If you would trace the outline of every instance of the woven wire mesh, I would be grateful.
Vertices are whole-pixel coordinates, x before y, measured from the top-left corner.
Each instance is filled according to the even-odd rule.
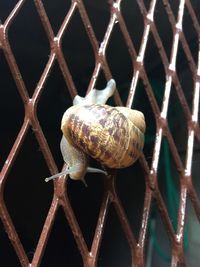
[[[196,139],[197,147],[200,141],[200,130],[198,121],[200,78],[200,48],[194,53],[199,54],[195,60],[183,30],[183,20],[186,10],[191,20],[199,42],[200,38],[200,30],[199,23],[192,5],[192,1],[177,0],[177,10],[172,10],[170,1],[162,0],[172,31],[170,50],[166,51],[165,42],[161,37],[158,30],[158,26],[154,19],[158,2],[154,0],[150,1],[148,5],[143,1],[137,1],[138,9],[141,13],[144,25],[140,44],[135,48],[134,41],[129,32],[121,7],[125,0],[109,1],[109,21],[105,28],[105,35],[99,44],[83,0],[75,0],[71,2],[57,33],[55,34],[43,2],[39,0],[34,1],[35,9],[44,29],[44,33],[48,39],[50,53],[32,95],[21,74],[18,61],[9,41],[10,28],[14,23],[27,1],[22,0],[17,2],[15,6],[0,26],[0,47],[3,53],[21,99],[25,111],[23,124],[8,154],[1,171],[0,184],[0,217],[5,230],[22,266],[40,266],[59,207],[62,208],[76,243],[77,249],[80,253],[84,266],[97,266],[101,242],[104,237],[104,231],[108,211],[111,203],[115,210],[125,237],[128,243],[131,255],[131,266],[146,266],[146,249],[148,238],[148,226],[150,218],[152,203],[156,203],[157,210],[163,222],[164,229],[170,241],[171,251],[170,266],[188,266],[184,251],[184,231],[186,216],[186,205],[189,198],[199,221],[200,218],[200,203],[192,177],[192,161]],[[51,151],[38,116],[38,104],[47,89],[45,85],[51,77],[53,67],[56,63],[61,72],[67,89],[72,100],[78,91],[73,79],[73,71],[70,70],[67,59],[63,52],[63,39],[68,30],[70,22],[78,11],[82,25],[85,30],[94,55],[95,64],[89,79],[89,84],[85,94],[95,87],[99,77],[103,73],[107,81],[112,78],[112,70],[107,59],[107,50],[114,31],[117,26],[126,46],[132,66],[132,74],[130,86],[126,90],[127,95],[125,101],[121,99],[120,90],[115,93],[114,100],[116,105],[122,105],[126,101],[126,106],[131,108],[134,104],[135,96],[140,88],[139,83],[142,82],[155,123],[154,144],[152,148],[152,160],[148,160],[143,153],[139,161],[145,180],[145,189],[143,210],[138,238],[134,233],[116,188],[117,173],[113,173],[111,179],[105,178],[104,185],[104,190],[95,231],[92,240],[91,246],[88,246],[78,220],[70,203],[68,192],[68,184],[63,176],[54,182],[54,189],[52,193],[52,200],[39,238],[32,256],[31,262],[25,250],[17,230],[4,200],[4,192],[9,174],[19,155],[22,148],[25,144],[25,140],[30,128],[32,129],[49,170],[53,174],[58,172],[58,167],[54,159],[54,155]],[[158,182],[158,177],[161,148],[163,141],[169,148],[170,154],[179,177],[179,204],[177,212],[177,224],[174,228]],[[186,144],[186,157],[182,160],[168,122],[168,112],[171,102],[170,96],[172,91],[176,91],[177,99],[183,112],[183,117],[186,122],[187,137]],[[151,84],[145,65],[145,56],[149,40],[153,42],[159,54],[159,59],[164,69],[165,79],[163,86],[163,96],[159,104]],[[192,73],[193,85],[188,90],[192,91],[192,98],[189,104],[177,72],[177,56],[181,45],[188,67]],[[147,119],[147,129],[150,124]],[[132,176],[138,175],[133,172]]]

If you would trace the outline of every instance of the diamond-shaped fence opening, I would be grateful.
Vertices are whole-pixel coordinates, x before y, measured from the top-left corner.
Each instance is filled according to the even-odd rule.
[[[45,0],[41,2],[43,3],[43,4],[49,20],[51,24],[54,34],[56,34],[60,28],[63,21],[69,9],[71,4],[70,1],[61,0],[57,3],[58,2]]]
[[[24,5],[19,11],[18,15],[10,26],[8,32],[8,38],[10,45],[18,66],[27,90],[31,97],[39,79],[45,66],[49,56],[50,50],[48,39],[46,35],[41,21],[34,4],[33,1],[25,1]],[[22,27],[22,25],[29,25],[29,27]],[[35,56],[37,53],[37,57]]]
[[[64,266],[62,265],[71,266],[83,266],[83,263],[82,258],[80,253],[77,249],[77,246],[74,237],[68,224],[65,216],[62,209],[59,209],[56,215],[56,216],[48,241],[40,266]],[[59,249],[55,249],[55,243],[56,241],[59,245]],[[67,250],[66,252],[66,248],[68,248]]]
[[[200,83],[200,33],[199,16],[200,8],[198,0],[160,1],[130,1],[126,0],[92,1],[83,0],[61,1],[55,5],[54,1],[21,1],[4,1],[0,14],[0,47],[1,123],[1,149],[0,202],[0,240],[1,244],[0,265],[5,267],[16,266],[30,267],[43,266],[71,266],[75,267],[114,266],[122,267],[145,266],[188,266],[195,267],[199,265],[200,233],[200,193],[199,189],[200,157],[199,99]],[[105,87],[105,82],[112,78],[117,81],[117,92],[107,103],[114,105],[124,105],[141,110],[145,114],[147,128],[145,138],[144,152],[136,163],[129,168],[111,172],[110,178],[97,174],[86,174],[87,188],[80,182],[61,177],[54,182],[45,184],[44,177],[62,170],[63,162],[59,149],[61,135],[60,122],[63,112],[72,105],[72,101],[75,95],[85,96],[94,87],[100,89]],[[99,163],[93,160],[91,165],[99,168]]]
[[[140,47],[143,33],[144,26],[144,22],[142,12],[141,14],[139,6],[136,1],[130,5],[130,2],[128,1],[122,1],[121,4],[121,12],[132,41],[134,45],[137,52],[138,52]],[[135,15],[133,17],[133,11]]]
[[[119,25],[116,24],[112,32],[109,43],[106,50],[106,58],[109,66],[111,70],[112,74],[113,77],[117,77],[119,78],[115,79],[117,84],[121,84],[119,85],[123,87],[125,88],[118,88],[118,91],[121,97],[123,103],[125,103],[127,98],[128,90],[129,85],[130,87],[131,80],[133,73],[132,61],[128,50],[119,26]],[[122,85],[123,81],[127,81],[125,85]],[[128,71],[123,71],[121,70],[126,69],[126,66]],[[117,60],[119,57],[120,54],[120,60]]]
[[[47,166],[41,153],[38,148],[38,144],[35,139],[35,138],[30,129],[26,136],[22,147],[11,169],[5,185],[4,194],[4,200],[21,241],[29,259],[31,260],[33,256],[33,249],[37,244],[49,207],[51,203],[51,195],[53,192],[49,186],[47,188],[40,177],[44,177],[48,170]],[[26,158],[26,163],[24,166],[24,158]],[[31,157],[27,156],[31,153]],[[34,222],[34,229],[33,226],[33,220]]]
[[[86,91],[90,81],[90,78],[93,72],[95,64],[95,55],[88,35],[83,23],[80,12],[76,10],[73,15],[70,21],[66,31],[62,39],[62,50],[67,63],[69,67],[70,72],[77,88],[78,94],[82,93],[83,89]],[[78,29],[77,35],[72,34]],[[78,53],[74,53],[73,51],[79,51]],[[90,27],[87,24],[86,27]],[[80,57],[81,54],[81,59]]]
[[[72,101],[67,87],[64,78],[57,62],[56,61],[53,67],[52,66],[51,74],[48,79],[44,86],[44,90],[38,102],[37,113],[38,119],[41,127],[49,146],[50,150],[54,152],[54,158],[60,169],[63,163],[62,157],[60,151],[60,140],[62,135],[60,129],[60,119],[66,108],[72,104]],[[50,101],[46,101],[47,98]],[[45,174],[48,175],[48,173]]]
[[[2,169],[4,163],[11,148],[23,123],[24,114],[24,110],[23,103],[17,91],[16,85],[12,78],[12,75],[7,64],[4,56],[2,50],[0,53],[1,61],[0,72],[5,74],[1,76],[0,85],[2,89],[0,93],[0,104],[2,112],[1,113],[1,120],[4,125],[1,129],[0,134],[2,142],[1,147],[1,155],[0,164]],[[13,119],[13,114],[15,114],[18,119]],[[10,101],[4,100],[9,98],[10,96]],[[4,118],[6,113],[6,119]]]

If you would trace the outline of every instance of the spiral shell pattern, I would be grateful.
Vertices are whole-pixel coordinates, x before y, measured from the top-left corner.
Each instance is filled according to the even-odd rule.
[[[62,119],[61,128],[64,135],[70,143],[76,146],[90,156],[94,158],[110,168],[124,168],[133,164],[139,157],[142,151],[144,143],[144,139],[145,123],[143,114],[140,112],[137,113],[136,120],[142,120],[140,130],[134,123],[134,115],[130,112],[137,112],[127,108],[122,109],[126,112],[121,112],[120,109],[106,105],[93,104],[91,105],[77,105],[73,106],[66,111]],[[131,119],[125,114],[127,113],[131,114]]]

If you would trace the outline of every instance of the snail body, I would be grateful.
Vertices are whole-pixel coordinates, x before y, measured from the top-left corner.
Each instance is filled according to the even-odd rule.
[[[64,174],[69,174],[70,178],[77,180],[84,180],[85,172],[97,172],[106,174],[106,172],[99,169],[88,167],[89,156],[95,159],[108,168],[125,168],[133,164],[139,157],[141,155],[144,144],[144,140],[145,124],[144,115],[139,111],[124,107],[112,107],[105,104],[108,97],[114,93],[113,87],[115,87],[114,80],[110,80],[105,90],[99,91],[94,89],[91,94],[84,99],[78,98],[78,102],[76,98],[73,106],[66,110],[62,118],[61,124],[61,128],[63,135],[60,146],[64,161],[68,164],[68,169],[62,173],[56,174],[44,180],[48,181]],[[103,100],[100,98],[103,94]]]

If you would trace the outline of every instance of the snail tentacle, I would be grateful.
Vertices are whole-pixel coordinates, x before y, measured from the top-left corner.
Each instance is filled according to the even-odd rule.
[[[75,174],[78,170],[79,172],[79,165],[75,165],[71,167],[70,167],[65,170],[61,172],[46,178],[45,177],[45,182],[48,182],[49,181],[57,178],[64,175],[67,175],[68,174],[72,179],[71,174],[72,176],[74,172]],[[84,180],[82,177],[80,180]]]
[[[47,182],[54,179],[64,175],[70,174],[71,169],[70,171],[70,169],[67,169],[61,172],[46,178],[45,177],[45,182]]]
[[[91,104],[104,104],[107,102],[108,98],[112,96],[113,95],[116,88],[116,84],[114,80],[115,79],[112,79],[108,81],[106,86],[107,87],[102,90],[93,89],[84,97],[82,97],[78,95],[76,95],[73,101],[73,105],[82,104],[80,105]]]
[[[107,176],[109,174],[105,171],[97,168],[90,167],[87,167],[87,171],[85,172],[90,173],[99,173],[103,174]]]
[[[78,171],[78,167],[77,166],[73,166],[61,172],[46,178],[45,177],[45,182],[47,182],[54,179],[64,175],[71,174]],[[91,167],[87,167],[86,172],[89,173],[100,173],[106,175],[107,175],[107,172],[100,169]],[[87,186],[86,181],[85,183],[84,177],[80,179],[80,180],[84,182],[83,183]]]

